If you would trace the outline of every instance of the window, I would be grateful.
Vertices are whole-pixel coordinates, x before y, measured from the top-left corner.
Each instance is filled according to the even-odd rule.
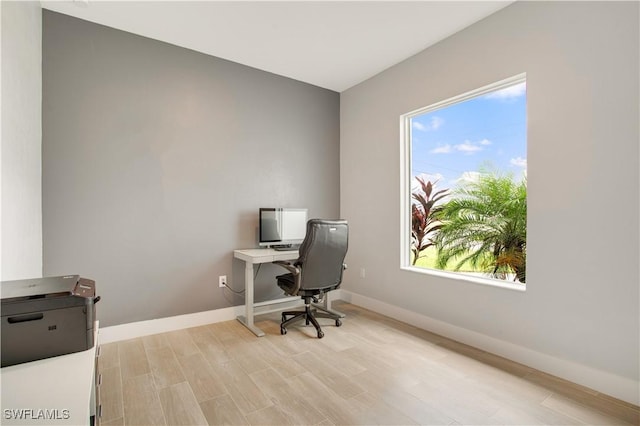
[[[523,74],[412,112],[401,116],[402,142],[402,205],[401,212],[402,240],[401,267],[415,271],[437,273],[478,282],[523,289],[526,282],[527,163],[526,146],[526,76]]]

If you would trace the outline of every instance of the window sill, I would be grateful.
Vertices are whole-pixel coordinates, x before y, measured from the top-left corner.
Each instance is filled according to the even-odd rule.
[[[526,284],[516,284],[506,281],[469,275],[463,273],[451,272],[437,270],[410,266],[409,266],[399,268],[405,271],[426,275],[431,275],[440,277],[450,279],[494,287],[510,290],[524,292],[526,291]]]

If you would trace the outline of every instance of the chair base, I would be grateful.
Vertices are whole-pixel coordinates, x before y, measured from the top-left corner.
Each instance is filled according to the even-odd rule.
[[[320,338],[324,337],[324,333],[321,328],[316,318],[327,318],[334,319],[336,327],[342,326],[341,317],[338,315],[326,312],[320,312],[315,309],[311,308],[310,301],[305,297],[305,311],[287,311],[282,313],[282,320],[280,328],[281,334],[286,335],[287,331],[286,327],[291,324],[304,319],[305,321],[305,325],[313,324],[317,332],[317,337]],[[292,316],[291,318],[287,319],[288,316]]]

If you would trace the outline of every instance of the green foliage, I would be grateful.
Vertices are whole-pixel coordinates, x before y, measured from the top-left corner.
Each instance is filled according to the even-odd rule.
[[[482,174],[478,182],[469,183],[463,188],[455,192],[455,197],[447,203],[438,211],[437,218],[441,221],[439,231],[432,241],[438,248],[437,266],[442,269],[454,258],[457,262],[453,270],[459,270],[462,265],[466,263],[497,278],[504,278],[506,274],[513,273],[518,281],[526,283],[526,224],[527,218],[526,179],[515,183],[510,176],[501,176],[493,174]]]
[[[422,178],[416,176],[416,180],[420,183],[421,191],[412,193],[412,198],[418,202],[412,204],[412,241],[413,265],[415,265],[422,251],[434,245],[430,236],[440,229],[441,225],[435,218],[439,209],[435,204],[442,199],[449,195],[448,189],[433,192],[435,186],[429,181],[425,182]]]
[[[448,271],[454,271],[458,261],[455,259],[451,259],[447,265],[443,268],[439,268],[437,264],[437,258],[438,250],[436,246],[432,245],[424,250],[421,254],[419,259],[413,264],[417,267],[431,269],[438,269]],[[468,262],[462,265],[456,272],[470,273],[479,272]]]

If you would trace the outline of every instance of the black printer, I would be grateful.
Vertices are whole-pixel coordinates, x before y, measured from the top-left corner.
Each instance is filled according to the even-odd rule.
[[[87,350],[94,346],[95,303],[101,298],[96,297],[95,282],[75,275],[0,282],[1,306],[1,367]]]

